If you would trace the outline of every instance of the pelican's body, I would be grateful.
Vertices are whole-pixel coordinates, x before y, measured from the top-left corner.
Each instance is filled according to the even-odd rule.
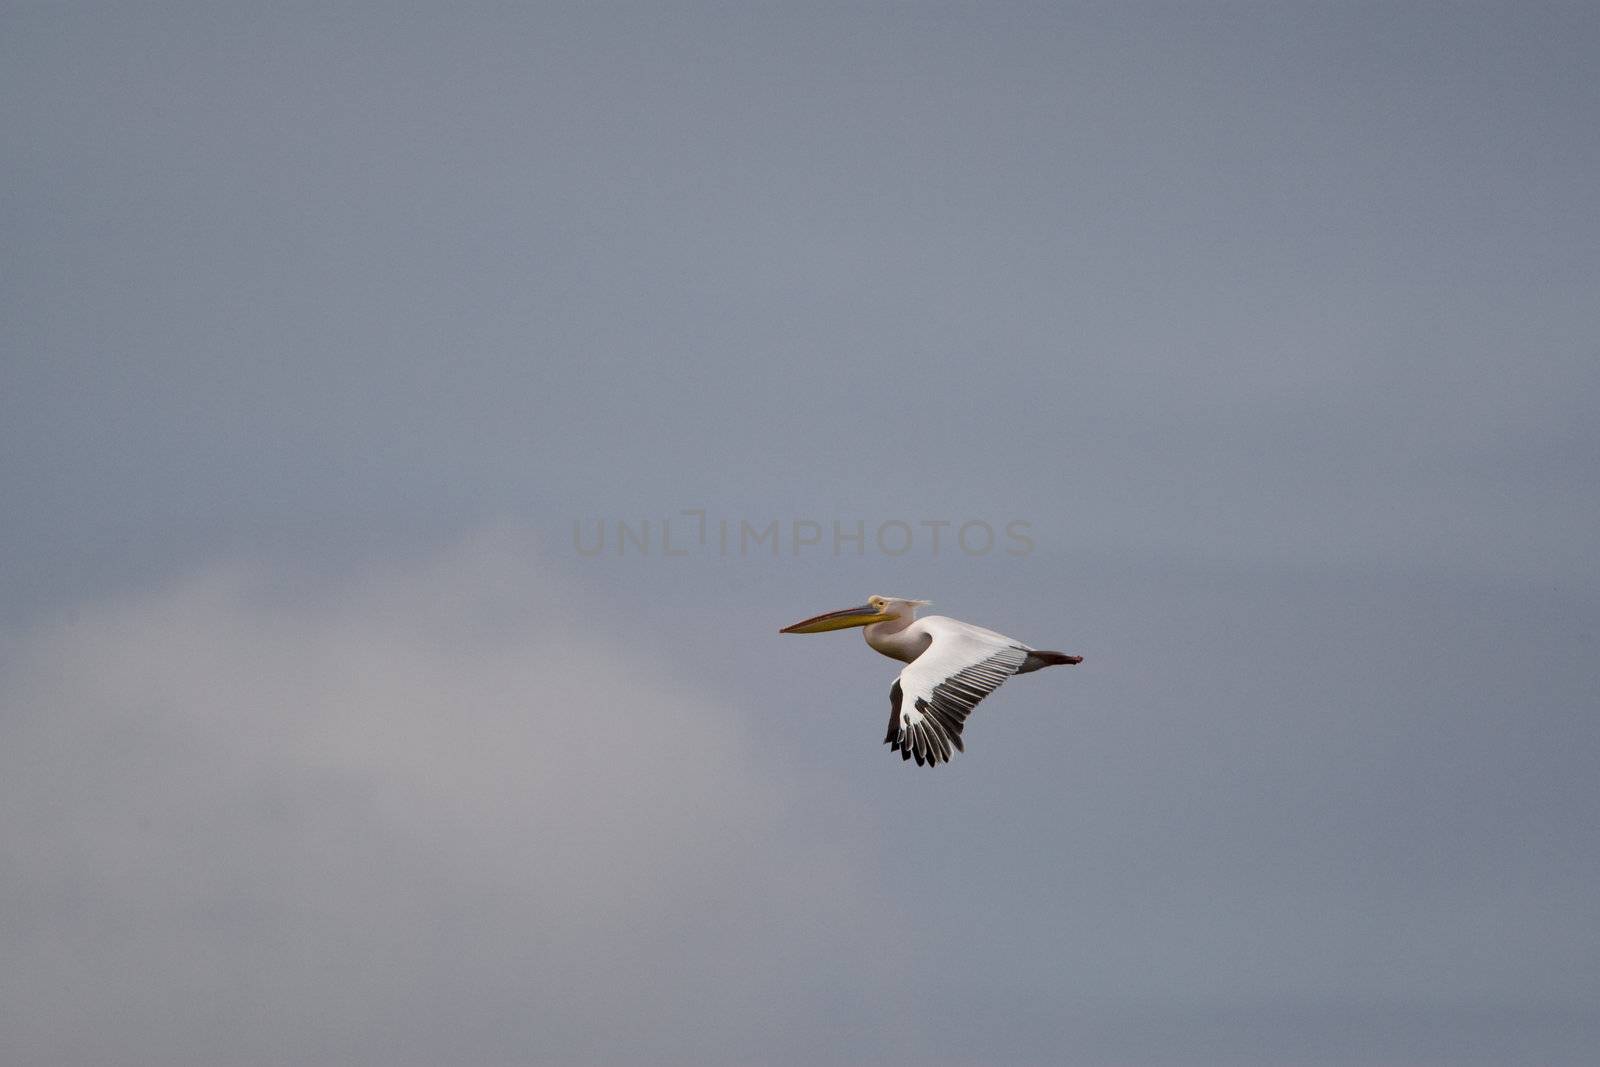
[[[782,629],[782,633],[812,633],[861,626],[868,646],[888,657],[906,663],[890,692],[891,715],[885,743],[919,764],[937,765],[963,749],[961,735],[967,715],[984,698],[1013,674],[1027,673],[1051,665],[1080,663],[1081,657],[1050,651],[1039,651],[996,632],[939,615],[916,619],[916,609],[928,602],[873,595],[866,605],[818,616]]]

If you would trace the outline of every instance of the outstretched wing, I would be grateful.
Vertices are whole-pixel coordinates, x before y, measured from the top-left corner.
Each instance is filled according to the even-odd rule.
[[[951,760],[952,752],[964,750],[961,735],[965,720],[976,705],[1022,667],[1029,649],[990,631],[938,617],[919,621],[933,638],[925,651],[902,670],[891,690],[891,716],[885,741],[905,759],[915,759],[919,765],[934,765]]]

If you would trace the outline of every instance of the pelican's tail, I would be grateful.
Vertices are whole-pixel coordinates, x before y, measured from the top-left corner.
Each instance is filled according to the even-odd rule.
[[[1045,667],[1057,665],[1075,665],[1082,662],[1083,657],[1054,651],[1029,650],[1023,664],[1015,673],[1020,674],[1038,670]]]

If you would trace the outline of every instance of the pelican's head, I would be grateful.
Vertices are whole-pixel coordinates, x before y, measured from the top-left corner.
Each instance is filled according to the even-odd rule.
[[[819,615],[784,628],[779,633],[819,633],[914,617],[917,607],[928,605],[930,601],[873,595],[865,605]]]

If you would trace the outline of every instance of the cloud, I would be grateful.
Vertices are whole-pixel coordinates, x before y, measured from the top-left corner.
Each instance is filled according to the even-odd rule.
[[[737,714],[655,658],[601,638],[605,608],[563,589],[514,538],[487,536],[433,559],[392,564],[325,586],[247,566],[213,566],[162,589],[90,603],[12,645],[0,693],[0,799],[9,919],[0,935],[11,1062],[122,1063],[689,1061],[711,1054],[785,1058],[761,1046],[828,1000],[886,975],[843,976],[827,989],[813,980],[828,944],[890,936],[849,864],[797,833]]]

